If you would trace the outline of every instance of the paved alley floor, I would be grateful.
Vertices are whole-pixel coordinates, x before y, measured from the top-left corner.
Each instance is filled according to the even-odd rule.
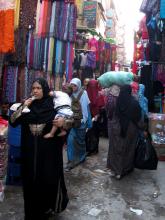
[[[87,158],[87,161],[69,172],[65,173],[65,178],[69,196],[70,197],[70,201],[66,210],[54,218],[57,220],[129,220],[165,220],[165,162],[159,162],[157,171],[137,170],[119,181],[108,176],[108,175],[104,170],[106,166],[106,160],[108,148],[108,140],[101,137],[99,154]],[[23,220],[23,204],[21,187],[7,186],[4,203],[0,203],[0,220]]]

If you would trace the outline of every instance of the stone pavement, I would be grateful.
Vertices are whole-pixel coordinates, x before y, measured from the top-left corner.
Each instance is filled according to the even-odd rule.
[[[66,183],[70,199],[67,209],[62,213],[55,217],[56,220],[165,220],[165,215],[165,162],[159,162],[157,171],[137,170],[119,181],[110,177],[104,170],[106,166],[106,159],[108,148],[108,140],[104,138],[101,138],[100,143],[100,149],[99,154],[87,158],[85,162],[69,172],[65,173]],[[20,187],[8,186],[6,190],[6,197],[3,203],[0,203],[0,220],[23,220],[23,204],[21,188]],[[66,151],[64,151],[64,158],[66,158]],[[134,208],[131,212],[130,208]],[[139,211],[139,213],[135,212]]]

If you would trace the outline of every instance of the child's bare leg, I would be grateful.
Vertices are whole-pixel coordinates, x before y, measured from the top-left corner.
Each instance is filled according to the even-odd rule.
[[[67,134],[66,129],[65,131],[62,127],[61,130],[61,132],[56,136],[62,137],[60,136],[65,136]]]
[[[55,131],[56,133],[57,128],[54,124],[50,132],[45,135],[44,134],[44,138],[50,138],[54,137]]]

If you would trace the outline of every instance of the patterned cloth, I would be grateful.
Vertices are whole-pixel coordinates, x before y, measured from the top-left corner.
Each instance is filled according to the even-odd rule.
[[[10,104],[11,103],[16,102],[17,87],[18,75],[18,67],[10,66],[9,66],[5,68],[4,76],[3,89],[3,93],[7,98]]]
[[[19,26],[22,28],[29,29],[29,25],[34,28],[36,23],[36,18],[35,20],[36,14],[37,4],[37,0],[32,0],[34,1],[28,0],[21,0],[20,9],[20,21]]]

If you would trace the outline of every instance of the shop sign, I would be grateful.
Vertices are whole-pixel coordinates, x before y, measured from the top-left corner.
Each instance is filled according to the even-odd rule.
[[[95,1],[84,1],[84,18],[86,19],[87,25],[89,28],[95,28],[96,26],[96,16],[97,6],[97,2]]]

